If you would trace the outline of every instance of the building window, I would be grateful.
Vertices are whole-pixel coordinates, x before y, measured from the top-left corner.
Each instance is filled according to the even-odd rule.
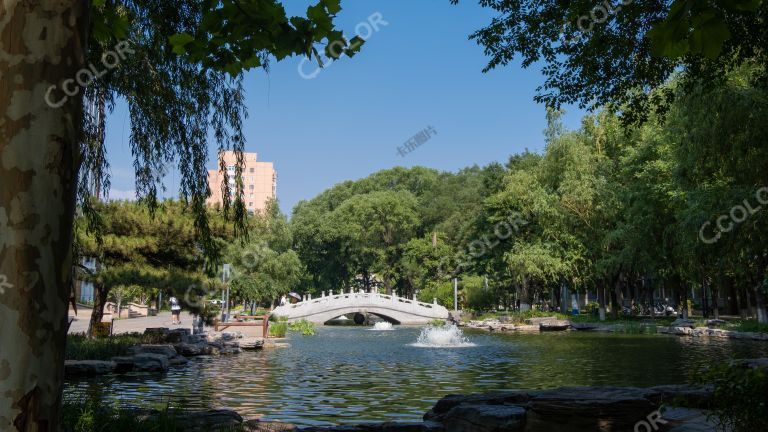
[[[227,167],[227,170],[231,172],[234,172],[235,170],[235,166],[233,165],[231,165]]]
[[[255,168],[250,168],[250,173],[254,173],[255,172]]]
[[[249,185],[249,189],[252,190],[254,189],[254,185],[250,184],[252,185]]]
[[[248,206],[251,207],[253,207],[253,202],[249,202]]]

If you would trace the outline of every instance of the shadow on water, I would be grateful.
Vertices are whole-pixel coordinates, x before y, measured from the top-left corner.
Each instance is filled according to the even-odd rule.
[[[437,399],[447,394],[513,389],[533,389],[581,385],[649,386],[687,382],[692,369],[732,358],[768,357],[768,344],[749,341],[681,338],[673,336],[600,334],[596,333],[494,334],[467,331],[465,335],[472,346],[457,348],[422,348],[414,345],[422,329],[413,327],[396,327],[397,331],[372,331],[359,327],[321,327],[315,337],[291,336],[289,348],[250,352],[228,357],[194,359],[187,367],[172,370],[165,375],[152,375],[72,381],[66,385],[65,396],[86,395],[133,404],[150,402],[179,404],[193,409],[216,407],[233,409],[248,417],[261,417],[304,425],[394,420],[419,420]]]

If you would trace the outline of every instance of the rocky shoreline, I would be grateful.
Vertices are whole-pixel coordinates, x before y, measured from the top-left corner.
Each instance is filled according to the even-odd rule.
[[[620,333],[625,332],[627,326],[620,323],[615,324],[589,323],[572,322],[568,320],[561,320],[555,317],[548,318],[535,318],[526,320],[525,324],[506,323],[495,319],[479,321],[471,321],[460,323],[459,326],[472,329],[484,330],[494,332],[537,332],[558,330],[563,331],[567,330],[605,332],[615,332]],[[667,326],[643,325],[647,327],[653,327],[656,334],[666,334],[696,337],[709,337],[729,339],[737,339],[761,341],[768,341],[768,333],[748,332],[742,332],[708,327],[696,326],[694,321],[679,319]]]
[[[131,372],[163,372],[174,366],[182,366],[188,363],[190,357],[201,356],[213,356],[238,354],[246,350],[253,350],[282,345],[272,340],[265,340],[261,338],[245,338],[238,332],[225,332],[216,337],[206,334],[192,335],[189,329],[147,328],[144,334],[158,341],[156,344],[143,344],[134,346],[129,349],[128,355],[113,357],[109,360],[65,360],[65,374],[66,378],[101,375],[113,373],[120,374]]]
[[[675,432],[696,432],[716,430],[716,425],[708,416],[707,408],[714,397],[712,388],[707,386],[672,385],[647,388],[617,387],[573,387],[533,391],[517,391],[464,395],[450,395],[442,398],[424,416],[422,422],[393,422],[301,428],[285,423],[244,420],[233,411],[215,410],[181,416],[180,426],[189,424],[188,431],[207,430],[240,425],[244,430],[257,431],[338,432],[548,432],[560,431],[589,432],[595,431],[612,432],[645,430]],[[188,422],[188,416],[196,420]]]

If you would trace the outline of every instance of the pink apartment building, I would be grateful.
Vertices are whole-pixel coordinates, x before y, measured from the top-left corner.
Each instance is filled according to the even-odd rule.
[[[243,199],[247,210],[253,212],[261,212],[265,210],[268,200],[276,198],[276,183],[277,175],[272,162],[257,162],[257,153],[243,153],[244,165],[243,174],[244,194]],[[222,188],[223,173],[219,170],[208,170],[208,177],[209,186],[212,194],[207,200],[207,204],[211,206],[217,204],[221,205],[223,201]],[[234,152],[226,151],[219,154],[219,160],[223,160],[226,166],[232,200],[234,200],[235,186],[235,175],[236,157]]]

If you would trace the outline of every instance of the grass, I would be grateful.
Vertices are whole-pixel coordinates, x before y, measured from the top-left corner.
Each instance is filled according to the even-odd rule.
[[[722,328],[733,331],[746,332],[764,333],[768,333],[768,324],[764,324],[760,323],[755,320],[739,320],[737,321],[729,322],[725,324]]]
[[[288,330],[288,323],[285,321],[279,321],[273,323],[269,325],[269,335],[272,337],[281,338],[285,337]]]
[[[441,327],[445,325],[445,320],[439,319],[435,319],[431,321],[430,321],[429,325],[435,327]]]
[[[122,356],[128,354],[128,349],[132,346],[139,344],[154,343],[158,342],[154,337],[136,333],[132,334],[115,335],[103,338],[89,338],[82,334],[73,334],[67,336],[65,355],[65,359],[70,360],[108,360],[116,356]]]
[[[288,331],[301,333],[304,336],[311,336],[316,335],[315,326],[312,322],[302,319],[303,320],[296,321],[288,325]]]
[[[167,404],[155,410],[151,407],[131,408],[122,408],[101,401],[97,402],[92,400],[64,400],[62,407],[62,422],[63,430],[69,432],[133,432],[137,431],[148,432],[180,432],[184,430],[188,430],[189,424],[183,425],[177,420],[178,415],[186,413],[184,409],[171,409]],[[244,432],[252,429],[244,425],[238,425],[209,429],[219,432]]]

